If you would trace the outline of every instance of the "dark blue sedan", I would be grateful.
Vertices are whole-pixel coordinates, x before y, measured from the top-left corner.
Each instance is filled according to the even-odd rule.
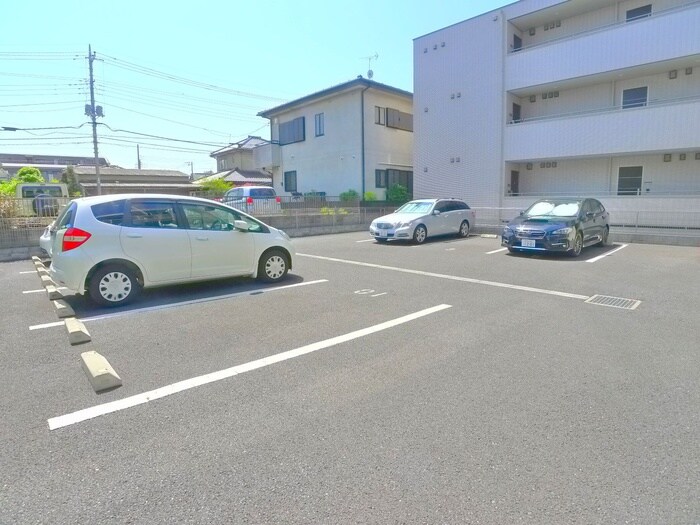
[[[609,214],[598,200],[590,198],[581,199],[543,199],[536,202],[505,226],[502,233],[502,246],[507,247],[510,252],[565,252],[576,258],[584,247],[595,245],[603,246],[608,242],[609,232]]]

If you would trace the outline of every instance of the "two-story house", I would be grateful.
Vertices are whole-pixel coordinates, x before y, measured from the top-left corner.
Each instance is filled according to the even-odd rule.
[[[236,186],[249,185],[272,185],[272,179],[271,174],[256,165],[253,152],[258,147],[268,145],[269,141],[257,136],[249,136],[242,140],[215,151],[209,155],[216,160],[217,172],[197,180],[199,183],[213,179],[222,179]]]
[[[411,93],[370,80],[360,77],[350,81],[261,112],[257,115],[270,120],[271,143],[254,149],[256,165],[273,173],[273,185],[279,195],[317,191],[333,196],[348,190],[355,190],[360,196],[372,191],[380,200],[385,198],[387,188],[394,184],[403,184],[411,193],[413,189],[413,98]]]
[[[415,171],[415,195],[429,196],[438,185],[478,206],[523,208],[539,195],[598,195],[608,208],[628,213],[647,212],[657,214],[649,221],[669,221],[673,212],[698,209],[700,202],[700,5],[696,0],[523,0],[414,39]]]

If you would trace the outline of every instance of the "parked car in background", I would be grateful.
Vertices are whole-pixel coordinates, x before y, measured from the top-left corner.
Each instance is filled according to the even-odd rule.
[[[60,207],[68,202],[69,198],[67,185],[63,183],[21,183],[16,186],[16,196],[20,199],[21,211],[21,215],[26,216],[30,216],[55,217],[58,213]]]
[[[227,205],[253,215],[263,215],[278,214],[282,212],[281,203],[281,199],[272,187],[268,186],[243,186],[228,190],[224,195],[222,202]]]
[[[233,208],[202,198],[153,194],[117,194],[75,199],[62,211],[51,229],[51,256],[50,275],[53,281],[80,294],[87,293],[92,300],[101,305],[116,306],[124,304],[135,298],[143,288],[235,276],[252,276],[266,282],[277,282],[283,279],[292,267],[295,251],[287,234]]]
[[[579,255],[584,247],[595,245],[606,245],[609,237],[609,214],[598,200],[590,198],[580,199],[543,199],[536,202],[505,226],[502,233],[502,246],[506,246],[510,252],[566,252],[575,258]]]
[[[399,208],[394,213],[377,218],[370,225],[370,235],[380,242],[396,239],[413,240],[416,244],[421,244],[429,237],[452,234],[467,238],[475,222],[475,212],[462,200],[451,198],[440,198],[436,199],[423,199],[410,201]]]

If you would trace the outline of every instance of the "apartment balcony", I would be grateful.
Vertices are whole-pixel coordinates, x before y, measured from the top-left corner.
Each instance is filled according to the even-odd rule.
[[[647,18],[620,23],[526,48],[506,56],[505,89],[511,92],[548,84],[557,83],[562,87],[566,87],[566,81],[586,77],[597,82],[616,79],[618,71],[627,70],[628,74],[638,75],[659,72],[665,69],[673,69],[674,61],[681,61],[686,66],[700,66],[700,39],[697,34],[700,23],[700,3],[658,12]]]
[[[253,149],[253,158],[255,167],[259,169],[267,168],[268,169],[280,167],[280,148],[279,144],[273,143],[269,143],[257,147]]]
[[[560,158],[691,150],[697,150],[700,146],[700,97],[662,101],[650,101],[647,106],[623,109],[617,107],[582,113],[552,116],[540,119],[533,119],[507,125],[505,132],[505,160],[514,162],[536,159]]]

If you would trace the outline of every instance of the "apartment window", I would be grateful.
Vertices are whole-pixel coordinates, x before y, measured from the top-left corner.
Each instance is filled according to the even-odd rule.
[[[648,89],[645,85],[644,87],[641,87],[629,89],[623,91],[622,104],[622,108],[627,108],[642,107],[647,105]]]
[[[412,132],[413,130],[413,115],[409,113],[405,113],[395,109],[387,108],[386,113],[386,126]]]
[[[297,118],[279,125],[279,144],[284,145],[304,141],[305,139],[305,117],[299,117]]]
[[[386,170],[387,176],[387,187],[390,187],[396,184],[399,184],[407,188],[409,194],[412,194],[413,190],[413,172],[409,171],[399,170],[391,169]]]
[[[647,5],[643,6],[633,9],[626,11],[626,22],[636,20],[642,18],[651,16],[652,12],[652,4]]]
[[[386,188],[387,186],[387,178],[386,171],[384,170],[375,170],[375,187],[378,188]]]
[[[642,176],[643,166],[633,166],[631,167],[620,167],[618,175],[618,195],[637,195],[641,194],[642,180]]]
[[[387,108],[376,106],[375,107],[375,124],[384,125],[386,124],[386,110]]]
[[[284,174],[284,186],[286,192],[294,192],[298,191],[297,188],[297,171],[285,171]]]
[[[325,132],[324,129],[324,113],[319,113],[315,115],[315,135],[316,137],[323,136]]]

